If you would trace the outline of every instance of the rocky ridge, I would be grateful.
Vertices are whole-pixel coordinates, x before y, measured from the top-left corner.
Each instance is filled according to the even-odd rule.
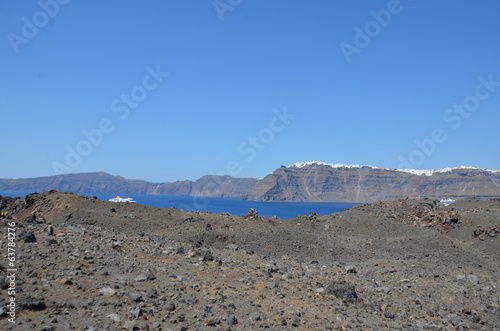
[[[153,194],[195,196],[230,197],[241,197],[247,194],[250,189],[258,182],[258,179],[252,178],[237,178],[226,175],[222,176],[214,175],[205,176],[195,181],[186,180],[173,182],[161,183],[150,182],[142,180],[132,180],[119,176],[115,176],[102,172],[71,174],[34,178],[14,179],[0,179],[0,191],[13,191],[42,192],[50,190],[55,190],[79,193],[103,193],[138,194]]]
[[[312,202],[357,202],[362,203],[383,200],[392,200],[406,197],[438,199],[451,197],[455,198],[478,197],[500,197],[500,171],[496,171],[472,167],[459,167],[432,171],[428,170],[391,169],[368,166],[333,164],[315,161],[298,163],[287,167],[283,166],[274,171],[256,184],[244,198],[248,200],[259,201],[289,201]]]

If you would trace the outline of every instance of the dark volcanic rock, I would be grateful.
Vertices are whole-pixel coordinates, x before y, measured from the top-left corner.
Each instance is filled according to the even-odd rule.
[[[136,302],[141,300],[143,295],[141,292],[133,290],[126,292],[125,295],[129,300],[134,301]]]
[[[18,240],[22,242],[28,243],[32,243],[37,242],[36,238],[33,232],[23,231],[18,234]]]
[[[334,280],[328,284],[325,290],[325,294],[329,295],[333,295],[338,298],[346,302],[353,303],[358,302],[358,297],[353,284],[346,281],[342,281]]]
[[[46,305],[43,299],[30,297],[26,297],[21,301],[20,308],[23,310],[30,310],[35,311],[42,310],[46,309]]]
[[[141,282],[155,280],[156,278],[156,276],[150,271],[146,271],[148,272],[138,275],[135,279],[135,281]]]

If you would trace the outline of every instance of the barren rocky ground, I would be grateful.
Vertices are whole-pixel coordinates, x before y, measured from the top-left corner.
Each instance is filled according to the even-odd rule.
[[[253,330],[263,328],[277,330],[500,330],[500,300],[498,275],[500,270],[500,199],[460,200],[448,207],[441,206],[437,201],[409,199],[360,205],[340,213],[321,216],[312,214],[287,220],[261,218],[256,211],[243,216],[197,212],[188,213],[175,209],[163,209],[133,204],[116,204],[74,194],[51,191],[16,199],[0,197],[1,246],[0,271],[0,330]],[[8,229],[15,222],[15,295],[9,295],[12,280],[9,276]],[[9,301],[15,297],[15,319],[10,314]]]

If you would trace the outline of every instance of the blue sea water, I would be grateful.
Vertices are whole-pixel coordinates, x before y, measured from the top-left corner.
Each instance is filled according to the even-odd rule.
[[[122,198],[132,197],[139,204],[163,208],[174,207],[186,211],[209,211],[215,213],[228,213],[234,215],[246,215],[252,207],[256,210],[260,216],[269,217],[276,216],[280,219],[287,219],[296,217],[298,215],[308,215],[312,212],[322,215],[340,212],[358,204],[352,203],[316,203],[294,202],[264,202],[246,201],[236,198],[193,197],[189,196],[151,195],[146,195],[134,194],[132,195],[122,195]],[[34,192],[12,191],[0,191],[0,195],[15,197],[19,196],[23,197]],[[115,194],[105,194],[81,193],[82,195],[91,196],[96,196],[101,200],[105,201],[116,196]]]

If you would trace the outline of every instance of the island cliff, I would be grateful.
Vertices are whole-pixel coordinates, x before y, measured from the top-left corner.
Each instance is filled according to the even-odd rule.
[[[390,169],[371,166],[345,165],[313,161],[297,163],[287,167],[283,166],[277,169],[263,179],[208,175],[194,181],[187,180],[167,183],[157,183],[140,180],[133,180],[118,176],[113,176],[104,172],[72,174],[24,179],[0,179],[0,191],[42,191],[55,190],[79,193],[149,194],[221,197],[233,197],[256,201],[317,202],[352,202],[361,203],[382,200],[392,200],[409,197],[439,199],[444,198],[489,197],[500,197],[500,171],[469,167],[461,167],[431,170]]]
[[[78,193],[102,193],[125,194],[153,194],[174,195],[197,196],[228,197],[243,197],[258,181],[258,179],[252,178],[236,178],[229,176],[222,176],[210,175],[202,177],[195,181],[186,180],[182,181],[158,183],[141,180],[133,180],[118,176],[114,176],[104,172],[96,172],[92,173],[87,173],[69,174],[34,178],[14,179],[0,179],[0,191],[36,191],[41,192],[50,190],[54,190]]]
[[[293,164],[287,167],[282,166],[264,178],[250,190],[244,199],[259,201],[321,202],[371,202],[384,199],[395,199],[407,197],[434,198],[453,197],[457,198],[466,197],[500,197],[500,171],[496,171],[471,167],[464,167],[450,168],[432,171],[426,170],[391,169],[365,166],[330,164],[316,161]]]

